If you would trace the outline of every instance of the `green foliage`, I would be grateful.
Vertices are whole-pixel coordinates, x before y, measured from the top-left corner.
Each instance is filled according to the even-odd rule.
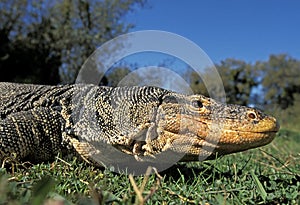
[[[281,55],[271,55],[267,62],[258,62],[255,67],[263,72],[263,76],[262,85],[264,89],[265,95],[264,94],[265,100],[265,104],[269,104],[274,105],[274,104],[279,105],[281,109],[285,109],[295,104],[295,94],[300,94],[300,61],[298,61],[289,56],[283,54]]]
[[[234,103],[246,105],[259,103],[267,108],[268,104],[272,106],[277,105],[282,109],[286,109],[287,107],[295,105],[296,101],[296,95],[300,93],[300,61],[284,54],[278,55],[271,55],[268,61],[262,62],[259,61],[252,65],[241,60],[231,59],[227,59],[216,65],[216,67],[222,79],[228,99],[228,103]],[[201,80],[201,76],[199,76],[194,72],[188,71],[187,76],[193,90],[198,93],[202,93],[206,94],[205,86]],[[261,99],[254,99],[259,97]]]
[[[296,204],[300,202],[299,148],[300,144],[299,137],[300,133],[283,130],[271,144],[263,148],[248,151],[231,155],[210,161],[187,163],[181,163],[161,173],[162,179],[159,175],[141,176],[134,177],[135,185],[142,188],[146,177],[146,183],[141,194],[142,197],[150,196],[145,204],[178,204],[182,203],[191,204],[202,204],[206,203],[213,204]],[[53,163],[32,165],[29,169],[20,165],[12,169],[0,169],[0,204],[29,204],[43,202],[62,202],[66,204],[131,204],[139,202],[137,193],[127,175],[113,173],[108,170],[99,169],[84,163],[80,163],[75,160],[67,162],[59,160]]]
[[[243,61],[239,60],[231,59],[226,59],[216,66],[216,67],[223,82],[224,87],[227,97],[227,103],[233,103],[243,105],[247,105],[251,103],[251,98],[250,98],[252,90],[258,85],[257,77],[257,73],[253,70],[251,64],[248,64]],[[191,89],[196,93],[200,93],[208,96],[208,91],[207,93],[206,87],[201,80],[200,76],[194,72],[191,72],[190,75]],[[209,72],[207,72],[205,77],[211,81],[214,81]]]
[[[0,81],[30,82],[48,84],[57,84],[60,82],[74,82],[77,73],[83,63],[92,52],[100,45],[116,36],[127,32],[133,25],[124,22],[123,17],[128,13],[139,7],[144,5],[145,0],[117,0],[113,1],[109,0],[84,1],[80,0],[72,1],[68,0],[54,1],[4,1],[0,2],[0,70],[10,74],[2,75]]]
[[[283,109],[278,105],[276,105],[276,104],[272,106],[270,105],[266,106],[268,107],[268,112],[271,113],[278,118],[279,121],[282,128],[288,129],[300,132],[300,128],[299,124],[300,120],[300,93],[299,95],[298,93],[293,95],[295,100],[293,105],[285,109]]]
[[[141,77],[136,74],[133,74],[131,69],[125,66],[119,66],[115,68],[110,70],[106,75],[108,81],[107,84],[108,86],[112,86],[114,87],[119,85],[128,75],[129,74],[134,75],[130,77],[131,81],[132,82],[130,82],[132,86],[137,85],[137,83],[140,78]]]
[[[251,103],[250,96],[251,98],[251,92],[254,87],[258,85],[257,78],[257,73],[252,68],[251,64],[248,64],[243,61],[239,60],[231,59],[227,59],[224,61],[222,61],[220,65],[217,65],[217,68],[222,78],[225,89],[226,94],[231,97],[228,98],[228,103],[234,103],[242,105],[247,105]]]

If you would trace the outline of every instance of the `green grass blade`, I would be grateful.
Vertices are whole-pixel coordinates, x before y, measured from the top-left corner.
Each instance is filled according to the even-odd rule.
[[[259,193],[263,200],[264,201],[265,201],[267,197],[267,193],[264,188],[262,184],[255,173],[253,172],[255,171],[251,170],[250,173],[254,181],[255,182],[258,189]]]

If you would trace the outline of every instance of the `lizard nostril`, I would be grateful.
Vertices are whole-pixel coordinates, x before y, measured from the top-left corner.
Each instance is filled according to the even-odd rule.
[[[249,112],[248,115],[249,118],[252,119],[256,119],[257,117],[255,113],[253,112]]]

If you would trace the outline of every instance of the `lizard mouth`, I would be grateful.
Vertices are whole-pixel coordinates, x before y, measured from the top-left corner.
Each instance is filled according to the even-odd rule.
[[[259,121],[254,123],[250,121],[240,126],[239,126],[238,122],[234,122],[229,120],[224,119],[223,123],[218,124],[214,124],[196,119],[186,118],[189,122],[190,126],[186,127],[185,128],[182,134],[188,138],[190,138],[191,132],[196,134],[195,138],[190,141],[190,149],[185,157],[185,159],[193,158],[201,156],[205,156],[209,155],[214,156],[217,152],[219,156],[222,155],[238,152],[258,147],[263,146],[271,142],[275,137],[280,127],[278,123],[275,118],[267,116]]]
[[[227,153],[231,153],[245,150],[258,147],[263,146],[269,143],[275,138],[276,134],[277,131],[254,132],[248,131],[238,131],[224,130],[220,139],[218,143],[218,150]]]
[[[186,153],[186,155],[180,160],[183,161],[198,160],[202,161],[206,159],[214,159],[218,156],[226,155],[229,154],[243,151],[263,146],[271,142],[275,137],[277,131],[255,132],[243,132],[239,131],[239,137],[231,130],[226,130],[227,136],[224,135],[219,138],[221,140],[217,141],[208,139],[208,137],[204,138],[202,137],[198,137],[195,139],[190,141],[190,145],[189,149]],[[249,136],[250,134],[253,138],[247,138],[244,136]]]
[[[215,131],[211,130],[206,133],[204,134],[206,135],[198,135],[198,138],[205,141],[209,143],[218,145],[218,149],[243,150],[247,149],[248,146],[249,150],[251,148],[262,146],[267,144],[271,142],[275,137],[278,130],[277,128],[273,130],[259,131],[254,131],[248,130],[244,131],[244,130],[223,129]]]
[[[274,139],[275,135],[279,130],[280,126],[277,120],[272,117],[268,116],[258,121],[252,122],[250,121],[246,123],[241,125],[237,122],[230,120],[224,119],[224,121],[220,123],[215,123],[207,122],[199,120],[191,119],[191,126],[187,129],[193,133],[197,133],[197,136],[203,140],[213,143],[226,144],[238,144],[259,142],[262,141],[262,142],[266,141],[270,142]]]

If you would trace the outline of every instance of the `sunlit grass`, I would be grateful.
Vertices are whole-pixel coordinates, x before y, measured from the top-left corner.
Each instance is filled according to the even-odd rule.
[[[265,147],[227,156],[211,161],[187,163],[181,163],[161,173],[136,177],[113,173],[108,170],[100,169],[76,160],[66,162],[58,159],[52,163],[32,165],[17,165],[0,169],[0,204],[97,204],[177,204],[181,203],[200,204],[300,204],[300,187],[300,137],[299,133],[282,130],[271,144]]]

